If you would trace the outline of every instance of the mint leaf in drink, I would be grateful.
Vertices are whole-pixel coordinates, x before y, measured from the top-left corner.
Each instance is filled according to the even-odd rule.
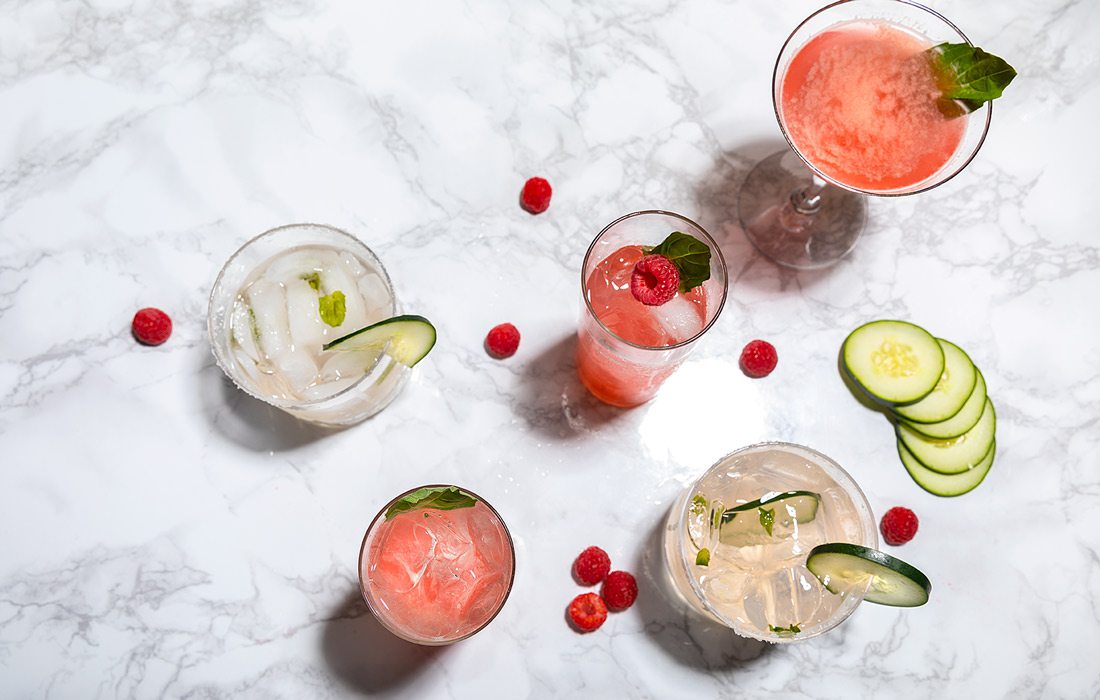
[[[965,43],[942,43],[928,50],[945,99],[955,101],[951,108],[943,110],[949,116],[954,116],[949,109],[956,110],[958,114],[970,113],[986,102],[1002,96],[1004,90],[1018,74],[1005,60]]]
[[[312,289],[316,291],[320,289],[320,276],[318,272],[314,271],[309,273],[301,275],[301,279],[307,282]]]
[[[343,292],[336,290],[330,294],[319,297],[319,313],[323,322],[333,327],[339,327],[343,322],[346,315],[346,300]]]
[[[645,255],[657,254],[668,258],[676,267],[680,274],[680,292],[685,293],[698,286],[710,278],[710,268],[711,250],[706,243],[690,235],[677,231],[670,234],[663,242],[656,246],[643,248]]]
[[[710,556],[710,552],[708,548],[701,548],[697,554],[695,563],[699,566],[709,566]]]
[[[800,628],[797,623],[792,623],[787,627],[776,627],[769,624],[769,630],[781,636],[792,636],[801,632]]]
[[[469,507],[473,507],[477,501],[475,497],[453,486],[446,487],[430,487],[418,489],[394,503],[385,513],[385,519],[388,520],[402,513],[423,509],[450,510]]]
[[[772,535],[775,516],[775,509],[770,509],[758,508],[759,514],[759,518],[761,525],[770,537]]]
[[[700,515],[706,510],[708,503],[706,498],[700,494],[696,494],[693,499],[689,511],[694,515]]]

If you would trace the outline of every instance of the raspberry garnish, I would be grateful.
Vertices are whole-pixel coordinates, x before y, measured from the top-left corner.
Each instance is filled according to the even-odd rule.
[[[164,312],[157,308],[147,307],[136,312],[132,320],[131,329],[135,338],[142,344],[153,346],[162,344],[170,337],[172,330],[172,323],[170,317]]]
[[[638,588],[635,578],[630,574],[624,571],[613,571],[608,574],[604,580],[601,590],[601,595],[609,609],[618,611],[628,609],[635,601],[638,594]]]
[[[578,556],[573,565],[573,574],[578,583],[591,586],[597,584],[607,576],[610,569],[610,559],[608,554],[599,547],[591,546],[586,549]]]
[[[775,347],[767,341],[757,339],[749,342],[742,351],[740,358],[741,369],[748,377],[759,378],[769,375],[776,367],[778,358]]]
[[[893,507],[887,511],[881,519],[880,530],[886,543],[893,546],[899,546],[912,540],[918,530],[919,520],[913,511],[904,507]]]
[[[504,359],[513,356],[517,350],[520,340],[520,334],[517,328],[511,323],[504,323],[491,328],[485,340],[485,346],[488,353],[498,359]]]
[[[666,303],[676,295],[680,281],[679,269],[666,256],[654,254],[643,257],[635,266],[631,276],[630,288],[634,298],[645,305],[656,306]]]
[[[599,628],[605,621],[607,617],[607,608],[603,600],[596,593],[586,593],[577,596],[570,604],[568,610],[569,617],[578,630],[585,632],[590,632]]]
[[[548,210],[552,193],[552,189],[548,181],[540,177],[531,177],[525,184],[521,193],[520,201],[523,208],[532,214],[538,214]]]

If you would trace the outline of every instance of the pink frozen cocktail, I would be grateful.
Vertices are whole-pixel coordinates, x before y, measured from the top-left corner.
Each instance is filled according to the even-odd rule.
[[[799,50],[787,68],[781,88],[780,114],[790,137],[805,159],[828,177],[847,186],[869,192],[895,191],[911,188],[931,179],[948,163],[962,141],[966,120],[951,112],[952,104],[944,100],[928,50],[934,43],[897,24],[881,21],[857,21],[839,25],[815,36]]]
[[[415,489],[396,498],[380,512],[366,533],[360,555],[360,580],[363,596],[378,620],[394,634],[417,644],[444,645],[469,637],[488,624],[501,609],[511,589],[514,572],[514,552],[511,538],[498,513],[478,496],[454,486],[431,486]]]

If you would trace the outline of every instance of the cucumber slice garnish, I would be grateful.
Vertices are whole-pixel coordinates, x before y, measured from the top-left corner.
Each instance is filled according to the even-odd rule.
[[[872,399],[879,403],[893,405],[914,403],[922,399],[934,390],[944,371],[944,351],[934,337],[922,328],[907,322],[892,320],[882,320],[868,323],[852,331],[846,339],[841,350],[844,368]]]
[[[917,607],[927,602],[931,591],[931,584],[927,576],[911,565],[897,558],[877,550],[849,543],[826,543],[813,548],[807,558],[807,566],[829,591],[836,593],[844,590],[866,588],[864,599],[870,602],[897,607]]]
[[[976,371],[976,381],[974,389],[960,410],[953,416],[941,422],[935,423],[914,423],[903,419],[899,419],[914,431],[924,436],[935,439],[945,439],[956,438],[972,429],[980,419],[984,410],[987,397],[985,380],[980,371]]]
[[[943,474],[930,470],[919,462],[899,439],[897,446],[898,453],[905,468],[917,484],[927,491],[937,496],[950,497],[962,495],[976,488],[986,477],[994,461],[996,444],[992,446],[985,457],[973,469],[957,474]]]
[[[323,350],[353,351],[382,350],[394,360],[408,367],[414,366],[428,354],[436,342],[436,329],[426,318],[416,315],[401,315],[384,320],[352,332],[324,345]]]
[[[955,438],[939,440],[922,436],[904,423],[899,423],[897,427],[898,437],[913,456],[922,464],[933,471],[943,474],[958,474],[975,468],[987,454],[994,443],[996,420],[992,402],[987,398],[983,412],[977,424],[970,430]]]
[[[950,418],[959,412],[975,388],[977,373],[973,364],[965,352],[950,342],[936,338],[943,351],[945,362],[943,373],[932,392],[916,403],[905,406],[899,406],[893,409],[897,415],[909,422],[926,423],[941,422]]]
[[[814,520],[820,500],[818,494],[807,491],[788,491],[766,495],[759,499],[725,510],[721,515],[719,529],[719,543],[733,546],[745,546],[775,542],[778,536],[774,529],[778,526],[788,530],[794,523],[803,524]]]

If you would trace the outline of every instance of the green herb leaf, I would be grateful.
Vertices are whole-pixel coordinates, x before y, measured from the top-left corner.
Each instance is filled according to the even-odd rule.
[[[473,507],[477,501],[475,497],[453,486],[447,487],[435,487],[418,489],[393,504],[385,513],[385,519],[389,520],[399,514],[411,511],[429,508],[439,510],[450,510],[469,507]]]
[[[707,499],[699,493],[693,497],[689,511],[695,515],[700,515],[705,511],[708,504]]]
[[[336,290],[330,294],[319,297],[319,313],[323,322],[333,327],[339,327],[343,322],[346,315],[346,307],[345,296],[343,292]]]
[[[961,112],[972,111],[988,101],[998,98],[1017,75],[1016,71],[1005,61],[976,47],[963,43],[943,43],[928,49],[945,98],[958,101],[957,106]]]
[[[721,524],[724,510],[720,509],[713,509],[711,512],[710,517],[711,529],[718,529]]]
[[[709,566],[710,556],[710,552],[708,548],[701,548],[697,554],[695,563],[699,566]]]
[[[316,291],[320,289],[320,276],[318,272],[314,271],[312,272],[301,275],[301,279],[307,282],[312,289]]]
[[[706,243],[690,235],[678,231],[672,233],[660,244],[654,247],[642,249],[647,254],[656,254],[665,256],[676,266],[680,274],[680,291],[685,293],[698,286],[710,278],[710,268],[711,250]]]
[[[772,535],[775,516],[775,509],[770,509],[758,508],[760,523],[769,536]]]
[[[781,636],[791,636],[800,633],[800,626],[796,623],[792,623],[787,627],[776,627],[769,624],[769,630]]]

